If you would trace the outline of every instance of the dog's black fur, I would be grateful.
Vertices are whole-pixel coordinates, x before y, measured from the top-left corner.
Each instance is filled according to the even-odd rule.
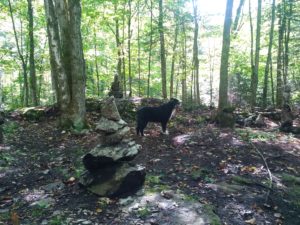
[[[171,117],[173,111],[176,107],[180,105],[180,101],[174,98],[171,98],[169,102],[162,105],[158,107],[144,107],[138,110],[137,113],[137,125],[136,129],[137,135],[142,134],[140,135],[144,136],[144,130],[147,125],[148,122],[160,122],[162,127],[162,131],[165,133],[166,132],[167,124],[169,120]]]

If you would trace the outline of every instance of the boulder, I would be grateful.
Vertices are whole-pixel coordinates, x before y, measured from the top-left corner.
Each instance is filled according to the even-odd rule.
[[[141,166],[137,165],[133,166],[128,163],[125,163],[99,170],[97,173],[92,173],[88,171],[85,171],[80,180],[80,184],[86,187],[91,192],[100,196],[116,197],[117,196],[127,196],[136,192],[143,184],[145,180],[145,168]]]
[[[121,120],[121,117],[118,111],[117,107],[115,103],[114,98],[115,97],[111,96],[103,100],[103,103],[101,109],[101,116],[110,120],[118,121]]]
[[[102,168],[108,167],[115,164],[116,163],[122,161],[129,161],[135,158],[138,153],[141,146],[130,140],[125,140],[120,143],[120,144],[112,146],[100,146],[95,148],[88,153],[83,157],[83,163],[86,169],[90,170],[88,171],[93,171]]]
[[[126,122],[121,119],[122,120],[117,121],[106,119],[108,118],[101,117],[100,121],[96,124],[96,130],[99,131],[103,131],[105,133],[110,133],[108,134],[114,133],[125,127],[127,124]]]
[[[23,117],[29,120],[32,120],[37,121],[41,119],[41,118],[46,116],[45,108],[43,107],[26,107],[28,108],[23,108],[21,111]]]

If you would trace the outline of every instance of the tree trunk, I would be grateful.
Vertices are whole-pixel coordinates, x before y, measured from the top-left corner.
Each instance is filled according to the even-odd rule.
[[[287,80],[289,71],[288,72],[289,66],[289,44],[290,36],[291,28],[290,30],[291,25],[292,11],[292,4],[293,6],[292,0],[288,0],[288,3],[286,1],[286,0],[284,2],[285,6],[284,15],[286,19],[285,20],[286,23],[285,26],[284,45],[284,56],[283,60],[284,64],[284,71],[283,76],[284,86],[288,85],[287,84]],[[286,5],[287,3],[288,4],[288,10],[286,9]]]
[[[123,87],[124,93],[124,97],[126,97],[127,93],[126,76],[126,72],[125,55],[124,49],[125,47],[125,13],[123,13],[122,19],[122,23],[123,27],[122,32],[122,61],[123,73],[122,71],[123,77],[123,83],[124,81]],[[124,6],[123,10],[125,11],[126,7],[125,3]]]
[[[174,87],[174,80],[175,64],[176,53],[177,45],[177,39],[179,31],[179,26],[177,18],[176,12],[174,12],[175,24],[176,22],[175,29],[174,39],[173,48],[173,52],[171,66],[170,83],[170,98],[174,97],[173,96]]]
[[[128,20],[128,28],[127,26],[128,30],[128,68],[129,84],[129,97],[132,97],[132,82],[131,65],[131,12],[132,14],[131,9],[131,0],[128,0],[129,11]]]
[[[237,10],[234,22],[233,21],[232,31],[234,35],[234,38],[237,34],[238,30],[238,26],[242,10],[243,6],[245,2],[245,0],[240,0],[239,5],[237,9]]]
[[[200,101],[199,76],[199,67],[198,48],[198,34],[199,28],[198,21],[197,4],[196,6],[195,0],[193,0],[193,4],[194,20],[194,33],[193,52],[193,61],[195,85],[194,91],[195,91],[196,104],[199,105],[200,105]]]
[[[285,21],[283,14],[282,6],[281,4],[278,6],[279,10],[279,23],[278,21],[279,26],[278,35],[278,43],[277,62],[277,79],[276,98],[276,106],[278,107],[282,107],[283,101],[283,88],[282,81],[283,63],[283,59],[282,61],[283,55],[283,45],[284,27]]]
[[[27,66],[26,61],[24,58],[21,47],[19,45],[18,38],[15,26],[15,22],[14,20],[12,8],[11,3],[11,1],[9,0],[8,3],[9,3],[9,7],[10,15],[12,22],[14,34],[15,39],[18,53],[22,66],[24,81],[24,91],[25,105],[26,107],[29,106],[29,101],[28,103],[29,97],[29,88],[28,83]],[[22,37],[22,34],[21,35]]]
[[[218,108],[219,106],[219,111],[223,110],[224,108],[228,106],[228,66],[230,47],[230,30],[231,26],[232,14],[233,0],[227,0],[226,12],[225,17],[223,35],[223,42],[222,47],[221,62],[220,73],[219,94],[219,103]]]
[[[117,16],[115,19],[115,35],[116,39],[117,53],[118,56],[117,69],[118,76],[120,77],[120,83],[123,84],[122,67],[122,62],[121,49],[121,45],[119,29],[119,19]],[[115,15],[116,13],[117,15],[117,4],[114,4]]]
[[[264,80],[263,97],[263,107],[266,108],[267,104],[267,99],[268,83],[268,79],[270,66],[272,53],[273,38],[274,30],[275,12],[275,0],[273,0],[272,5],[272,13],[271,26],[269,38],[269,43],[267,59],[265,69]]]
[[[94,55],[95,59],[94,59],[95,61],[96,75],[96,79],[97,93],[98,98],[100,95],[100,78],[98,65],[97,54],[97,46],[96,42],[97,38],[95,24],[94,26]]]
[[[141,94],[141,69],[140,52],[140,0],[138,0],[137,5],[137,11],[138,27],[137,41],[138,43],[138,95],[140,98]]]
[[[209,78],[210,90],[210,107],[214,106],[213,105],[213,77],[215,65],[215,54],[216,48],[215,50],[215,46],[214,44],[213,55],[211,55],[211,50],[209,47],[209,60],[210,74]]]
[[[182,103],[184,107],[186,106],[187,102],[187,81],[186,83],[187,77],[187,50],[186,36],[185,21],[183,21],[182,26],[183,37],[182,52],[182,58],[183,70],[183,74],[181,82],[182,84]]]
[[[37,89],[36,72],[35,67],[34,48],[34,44],[33,25],[33,17],[32,0],[27,0],[28,4],[28,10],[29,28],[29,34],[30,52],[29,60],[30,70],[30,80],[32,97],[32,101],[34,106],[38,106]]]
[[[162,88],[162,95],[165,100],[167,97],[166,77],[166,61],[165,48],[164,37],[163,18],[164,14],[163,13],[163,0],[159,0],[159,19],[158,26],[160,37],[160,52],[161,66],[161,70]]]
[[[259,60],[260,47],[261,21],[261,10],[262,0],[258,0],[257,22],[256,39],[255,55],[254,70],[253,75],[251,81],[251,107],[253,110],[256,105],[256,98],[258,82],[258,78]]]
[[[66,2],[55,0],[55,5],[52,0],[44,0],[45,9],[47,21],[47,27],[49,42],[50,57],[52,73],[55,78],[58,103],[61,111],[60,124],[62,127],[69,128],[73,128],[77,130],[83,129],[86,125],[85,116],[85,83],[86,79],[85,74],[85,68],[83,55],[81,33],[80,29],[81,19],[81,9],[79,0],[74,0],[71,2]]]
[[[150,85],[151,69],[151,59],[152,53],[153,31],[153,4],[152,0],[150,0],[150,15],[151,13],[150,22],[150,41],[149,46],[150,44],[149,48],[148,63],[148,71],[147,88],[147,96],[149,99],[150,95]]]

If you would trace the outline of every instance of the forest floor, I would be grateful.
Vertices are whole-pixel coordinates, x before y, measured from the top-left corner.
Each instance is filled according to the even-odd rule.
[[[135,136],[134,122],[129,122],[131,129],[131,137],[143,147],[134,161],[146,167],[147,176],[144,188],[133,196],[122,199],[101,198],[90,193],[78,185],[78,178],[84,169],[80,158],[98,144],[99,136],[93,131],[83,135],[72,134],[57,128],[55,117],[50,117],[38,122],[32,122],[17,118],[9,118],[4,127],[5,137],[5,144],[0,146],[0,224],[54,225],[59,224],[127,224],[167,225],[192,224],[226,224],[230,225],[251,224],[286,224],[293,225],[300,224],[300,139],[296,136],[279,132],[276,123],[269,121],[266,128],[238,128],[234,130],[220,129],[211,124],[207,124],[201,115],[207,112],[198,111],[180,112],[169,124],[169,135],[161,135],[159,126],[151,123],[146,129],[144,138]],[[94,112],[87,115],[91,123],[99,119],[99,114]],[[267,165],[270,171],[268,174]]]

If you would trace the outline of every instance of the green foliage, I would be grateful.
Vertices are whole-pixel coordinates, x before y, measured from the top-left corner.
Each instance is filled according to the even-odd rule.
[[[137,212],[140,218],[144,218],[150,215],[151,215],[151,210],[149,209],[145,206],[146,207],[139,208]]]
[[[53,217],[49,220],[49,225],[64,225],[68,224],[65,217],[60,215],[57,215]]]
[[[19,127],[18,123],[13,121],[9,121],[5,122],[2,126],[3,126],[3,132],[6,137],[11,138],[15,133],[17,131]]]
[[[254,130],[250,128],[242,129],[238,128],[234,131],[244,140],[247,141],[251,140],[266,141],[271,141],[276,139],[276,137],[277,133],[273,132],[266,132],[262,131]]]

